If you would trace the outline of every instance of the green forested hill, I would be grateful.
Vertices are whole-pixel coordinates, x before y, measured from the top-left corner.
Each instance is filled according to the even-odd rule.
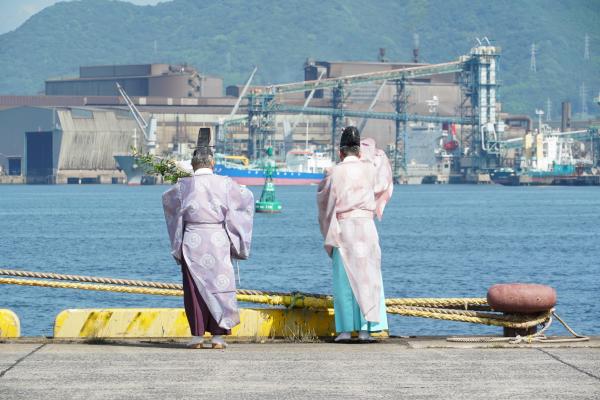
[[[375,60],[378,47],[385,47],[390,60],[410,60],[413,33],[419,33],[422,61],[441,62],[455,59],[469,50],[476,37],[487,36],[503,49],[500,76],[503,85],[500,94],[504,109],[516,113],[532,113],[535,107],[544,107],[547,97],[552,100],[557,116],[560,100],[571,99],[575,113],[582,109],[579,92],[582,81],[587,86],[590,112],[598,113],[598,107],[591,100],[600,90],[600,0],[551,1],[537,0],[520,1],[420,0],[304,0],[300,1],[264,0],[180,0],[143,7],[117,1],[99,0],[83,0],[56,4],[36,14],[15,31],[0,35],[0,93],[31,94],[42,91],[44,78],[65,75],[77,75],[78,65],[152,62],[189,63],[204,72],[224,76],[226,84],[241,83],[254,65],[259,65],[258,83],[273,83],[303,79],[302,66],[307,57],[330,60]],[[530,48],[534,41],[538,47],[536,75],[529,72]],[[585,34],[589,34],[591,61],[583,60]]]

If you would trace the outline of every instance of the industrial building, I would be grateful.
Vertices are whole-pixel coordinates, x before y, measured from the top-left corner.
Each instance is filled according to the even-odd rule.
[[[143,137],[116,87],[119,82],[145,118],[153,118],[157,121],[155,153],[161,156],[189,153],[195,144],[199,128],[210,127],[217,131],[225,152],[232,155],[247,154],[258,158],[265,146],[272,146],[281,161],[291,149],[307,149],[335,153],[336,136],[344,125],[358,125],[365,136],[371,137],[392,156],[396,167],[402,166],[406,182],[429,175],[474,172],[480,167],[475,151],[480,144],[470,147],[469,139],[483,137],[473,134],[473,129],[484,129],[473,124],[475,109],[467,89],[475,87],[473,83],[464,83],[465,74],[473,77],[474,71],[465,71],[468,60],[490,57],[486,54],[474,54],[448,64],[396,63],[382,59],[378,62],[307,60],[304,66],[304,82],[276,86],[278,91],[273,99],[278,111],[266,113],[256,101],[271,90],[263,86],[251,86],[237,113],[238,124],[226,122],[244,86],[228,86],[224,97],[222,79],[203,75],[190,67],[159,64],[81,67],[78,78],[47,80],[45,96],[0,96],[0,182],[91,183],[122,182],[123,177],[112,156],[128,152],[133,145],[145,151]],[[494,94],[479,98],[491,103],[476,106],[487,112],[484,117],[504,124],[503,139],[520,138],[533,127],[530,117],[503,115]],[[354,84],[353,75],[388,73],[397,78]],[[398,79],[401,70],[429,69],[433,72],[408,79]],[[342,77],[346,88],[319,87],[318,80],[335,80]],[[304,86],[315,89],[308,105],[312,112],[304,112],[309,90],[285,90],[287,86]],[[445,146],[454,138],[453,134],[463,148],[450,154]]]
[[[0,110],[0,166],[4,172],[0,178],[1,183],[15,183],[51,184],[60,183],[123,183],[125,176],[116,167],[113,155],[128,152],[133,143],[137,127],[128,112],[87,107],[35,107],[26,106]]]
[[[125,103],[118,95],[116,83],[120,84],[131,97],[144,116],[156,118],[157,124],[156,155],[169,155],[175,152],[184,153],[193,146],[199,127],[215,127],[228,116],[241,91],[241,85],[227,87],[226,96],[222,96],[222,79],[199,74],[193,68],[160,64],[137,65],[81,67],[79,78],[46,80],[46,96],[0,96],[0,109],[21,106],[49,107],[53,108],[72,107],[79,109],[112,110],[117,113],[128,113]],[[331,143],[332,120],[329,116],[292,113],[279,113],[274,116],[275,129],[268,141],[260,144],[272,146],[280,159],[284,159],[286,152],[294,148],[330,151]],[[454,115],[461,99],[456,72],[424,78],[412,83],[403,100],[413,112],[435,115]],[[407,161],[415,170],[420,169],[423,175],[436,166],[432,156],[441,134],[440,126],[412,122],[407,128]],[[323,79],[425,65],[414,63],[309,61],[304,66],[305,80]],[[381,89],[377,82],[353,88],[344,99],[344,108],[367,109],[372,102],[371,110],[378,112],[393,112],[396,106],[397,90],[394,82],[386,82]],[[341,124],[361,125],[366,136],[374,137],[382,148],[393,148],[395,141],[395,121],[345,118]],[[228,125],[222,138],[227,144],[226,151],[235,154],[248,153],[249,125],[245,123]],[[314,107],[332,107],[335,100],[331,90],[317,90],[310,104]],[[305,93],[291,93],[280,98],[287,103],[301,106],[305,100]],[[247,103],[243,101],[238,112],[239,116],[248,115]],[[250,92],[261,93],[266,87],[252,86]],[[0,158],[0,165],[9,170],[8,159]],[[60,174],[53,178],[57,183],[61,181]],[[292,126],[291,131],[285,132],[285,126]],[[138,146],[143,143],[140,132]],[[0,113],[0,124],[5,117]]]
[[[45,94],[51,96],[117,96],[116,83],[120,84],[130,96],[147,97],[195,98],[204,97],[223,97],[223,83],[222,78],[201,74],[193,68],[186,65],[152,64],[131,65],[82,66],[79,70],[79,77],[51,79],[45,81]]]

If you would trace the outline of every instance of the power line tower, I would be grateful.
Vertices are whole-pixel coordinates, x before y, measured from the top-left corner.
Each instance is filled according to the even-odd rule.
[[[580,87],[581,107],[581,111],[582,117],[586,116],[588,112],[587,107],[587,96],[585,84],[583,81]]]
[[[584,60],[590,60],[589,41],[589,36],[587,33],[584,38]]]
[[[546,122],[550,122],[551,120],[551,115],[552,103],[550,99],[551,98],[547,98],[546,105]]]
[[[532,43],[531,46],[530,70],[531,72],[535,73],[537,72],[536,61],[536,47],[535,43]]]

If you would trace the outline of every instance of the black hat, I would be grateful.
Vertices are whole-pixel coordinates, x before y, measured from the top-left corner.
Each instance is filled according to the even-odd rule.
[[[360,135],[359,131],[356,127],[352,126],[348,126],[343,130],[340,142],[340,148],[356,147],[360,147]]]
[[[212,155],[212,149],[210,145],[211,137],[211,132],[210,128],[200,128],[198,133],[197,142],[196,148],[194,152],[194,156],[201,156]]]

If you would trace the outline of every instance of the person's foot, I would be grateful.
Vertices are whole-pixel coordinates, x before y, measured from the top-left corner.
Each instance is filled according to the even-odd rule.
[[[214,336],[213,336],[211,341],[212,349],[225,349],[227,346],[227,344],[222,336],[223,335],[216,335]]]
[[[374,340],[374,338],[369,334],[371,333],[365,330],[360,330],[358,336],[359,341],[366,342],[373,342]]]
[[[204,339],[202,336],[193,336],[191,340],[187,343],[187,347],[191,349],[200,349],[203,347]]]
[[[351,340],[351,332],[342,332],[333,340],[336,342],[347,341]]]

